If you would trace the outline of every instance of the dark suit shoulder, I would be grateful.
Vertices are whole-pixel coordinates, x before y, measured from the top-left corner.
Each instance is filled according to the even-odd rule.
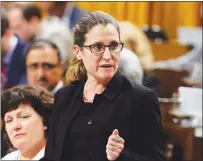
[[[76,92],[80,90],[80,83],[76,82],[78,83],[74,82],[59,89],[54,96],[54,101],[53,108],[56,114],[56,111],[60,111],[62,109],[67,107],[65,106],[61,105],[68,101],[74,100],[73,98]]]
[[[77,81],[73,82],[68,85],[64,86],[58,90],[56,94],[54,95],[55,99],[55,100],[59,100],[60,103],[60,100],[64,100],[64,99],[66,100],[74,97],[75,93],[80,91],[80,90],[82,83],[81,81]]]
[[[145,117],[145,116],[150,117],[155,117],[158,119],[155,121],[160,120],[161,116],[161,115],[159,107],[159,103],[158,99],[155,94],[154,91],[142,85],[136,83],[130,80],[128,80],[129,90],[129,96],[133,102],[135,113],[136,113],[140,116]]]
[[[84,15],[88,12],[86,11],[81,9],[81,8],[74,6],[73,11],[75,14],[77,13],[79,17],[85,16]]]
[[[81,83],[80,81],[77,81],[73,82],[68,85],[63,86],[63,87],[58,90],[57,95],[61,95],[59,94],[66,92],[64,93],[68,93],[74,91],[74,89],[76,89],[80,87]]]
[[[140,84],[139,84],[132,80],[125,77],[124,82],[124,86],[125,90],[129,90],[127,91],[134,96],[139,97],[145,97],[155,95],[155,93],[149,88]]]
[[[124,87],[122,89],[127,96],[127,98],[129,101],[131,100],[135,106],[133,106],[142,110],[140,111],[153,110],[157,110],[158,107],[159,109],[159,103],[158,99],[155,94],[154,91],[149,88],[139,84],[134,81],[131,80],[127,78],[125,78],[124,83]]]

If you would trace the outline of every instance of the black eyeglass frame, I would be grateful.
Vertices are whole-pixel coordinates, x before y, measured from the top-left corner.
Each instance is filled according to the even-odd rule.
[[[104,48],[102,52],[100,53],[96,53],[96,54],[93,52],[92,51],[92,46],[96,44],[87,45],[83,45],[80,47],[84,47],[90,50],[92,54],[98,55],[100,55],[104,53],[106,49],[106,47],[108,47],[110,52],[113,53],[118,53],[122,51],[123,49],[124,43],[120,42],[117,44],[122,45],[120,51],[116,52],[111,51],[110,46],[113,44],[108,45],[104,45],[103,43]]]

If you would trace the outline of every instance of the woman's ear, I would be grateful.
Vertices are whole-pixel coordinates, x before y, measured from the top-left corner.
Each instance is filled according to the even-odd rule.
[[[79,60],[83,59],[81,57],[80,47],[78,45],[74,45],[73,47],[73,51],[77,59]]]

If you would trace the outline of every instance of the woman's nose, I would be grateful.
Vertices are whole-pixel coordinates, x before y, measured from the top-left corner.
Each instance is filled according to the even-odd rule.
[[[107,60],[111,59],[111,52],[109,48],[107,47],[106,47],[104,52],[103,55],[103,59]]]
[[[19,121],[15,121],[14,124],[14,128],[13,126],[14,130],[18,130],[22,128],[22,126],[20,122]]]

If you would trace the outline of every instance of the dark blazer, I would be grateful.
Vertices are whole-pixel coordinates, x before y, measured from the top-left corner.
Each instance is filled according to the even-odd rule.
[[[72,12],[70,16],[70,21],[69,28],[71,29],[76,25],[80,18],[86,14],[86,12],[75,6],[74,5]]]
[[[104,95],[107,99],[99,104],[99,106],[111,108],[112,115],[108,123],[99,128],[106,126],[110,129],[105,137],[105,141],[104,144],[106,145],[108,138],[112,133],[113,129],[119,129],[119,134],[125,141],[125,147],[118,159],[116,161],[165,161],[165,155],[163,143],[161,119],[159,105],[158,101],[153,91],[128,79],[118,72],[116,74],[109,83],[102,95]],[[69,128],[72,121],[77,115],[80,110],[78,96],[82,93],[85,81],[76,82],[62,88],[58,91],[55,97],[55,102],[53,106],[53,113],[49,135],[44,157],[40,161],[59,161],[62,153],[66,132]],[[104,138],[96,138],[95,141],[96,142]],[[103,158],[107,160],[105,152]],[[98,161],[93,159],[88,161]],[[105,118],[105,113],[103,117]]]
[[[143,80],[142,84],[147,87],[151,89],[155,92],[156,96],[159,97],[160,83],[161,83],[158,77],[151,72],[147,71],[144,71]]]
[[[13,54],[11,60],[11,62],[8,73],[7,72],[7,77],[6,88],[14,87],[15,86],[21,84],[27,84],[26,73],[25,56],[26,53],[28,48],[29,44],[25,43],[22,39],[18,38],[18,42],[14,50],[13,49]]]

